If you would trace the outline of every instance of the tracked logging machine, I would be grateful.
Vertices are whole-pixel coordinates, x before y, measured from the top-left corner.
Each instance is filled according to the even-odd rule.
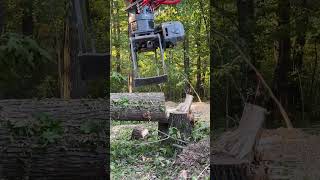
[[[159,84],[167,81],[167,71],[164,59],[164,53],[165,49],[170,48],[176,46],[177,42],[183,40],[185,33],[184,28],[181,22],[175,21],[161,23],[160,25],[155,25],[155,17],[154,12],[162,5],[174,5],[180,3],[181,0],[127,0],[128,7],[125,9],[128,13],[129,33],[131,56],[133,71],[134,85],[135,87],[153,84]],[[158,48],[160,52],[161,61],[160,63],[162,67],[161,69],[157,69],[157,74],[153,76],[147,77],[142,77],[139,71],[139,66],[138,53],[147,52],[155,52],[155,62],[157,65],[157,52]],[[160,74],[161,70],[163,72]]]

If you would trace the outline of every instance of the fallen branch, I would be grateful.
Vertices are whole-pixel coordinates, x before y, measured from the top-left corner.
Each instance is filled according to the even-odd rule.
[[[202,177],[202,175],[210,166],[211,165],[207,165],[201,172],[197,177],[196,179],[200,179],[198,178]]]
[[[194,88],[191,83],[186,76],[182,73],[180,73],[184,78],[187,83],[188,83],[196,95],[198,99],[199,102],[203,102],[202,101],[199,95]]]
[[[166,140],[171,139],[184,143],[188,144],[189,142],[178,139],[171,136],[166,133],[156,130],[159,132],[165,135],[166,137],[167,138],[163,138],[159,140],[150,142],[142,143],[134,145],[136,146],[140,146],[152,144],[161,142]]]
[[[242,57],[244,61],[248,64],[251,69],[254,70],[257,76],[261,81],[262,83],[269,93],[270,96],[274,101],[277,105],[280,111],[280,112],[284,119],[286,124],[287,128],[291,129],[293,128],[292,123],[288,116],[288,115],[280,102],[276,97],[271,89],[266,82],[261,74],[256,68],[250,61],[250,60],[244,53],[238,45],[237,43],[230,39],[220,32],[213,29],[211,29],[214,33],[228,41],[232,44],[234,45],[234,46],[238,51]]]

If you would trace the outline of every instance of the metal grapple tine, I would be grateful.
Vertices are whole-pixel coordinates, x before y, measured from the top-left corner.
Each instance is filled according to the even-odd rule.
[[[138,78],[134,79],[134,86],[136,87],[150,85],[156,84],[160,84],[166,82],[168,78],[166,74],[164,75],[159,76],[144,78]]]

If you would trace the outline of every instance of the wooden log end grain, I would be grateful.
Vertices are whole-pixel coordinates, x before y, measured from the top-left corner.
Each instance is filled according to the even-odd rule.
[[[149,130],[143,127],[138,126],[134,128],[132,132],[131,139],[137,139],[135,140],[143,139],[147,138],[149,134]]]

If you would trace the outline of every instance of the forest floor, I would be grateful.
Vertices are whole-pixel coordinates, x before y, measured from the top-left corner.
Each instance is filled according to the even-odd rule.
[[[188,177],[188,179],[209,179],[209,144],[210,122],[210,103],[193,103],[191,109],[195,116],[197,122],[193,131],[193,141],[183,149],[173,146],[174,140],[166,144],[161,143],[158,138],[157,123],[151,122],[112,122],[111,135],[111,179],[140,179],[144,180],[159,179],[176,179],[179,177]],[[137,126],[148,128],[150,134],[148,138],[144,140],[130,140],[132,129]],[[167,110],[177,107],[178,103],[172,102],[166,102],[166,106]],[[170,136],[178,138],[175,133],[174,135],[170,128]]]
[[[261,138],[257,147],[257,151],[262,155],[261,158],[265,164],[268,170],[269,178],[273,180],[274,179],[293,180],[320,180],[320,135],[313,134],[307,133],[301,129],[294,129],[290,130],[285,128],[277,128],[279,129],[265,130],[263,132]]]

